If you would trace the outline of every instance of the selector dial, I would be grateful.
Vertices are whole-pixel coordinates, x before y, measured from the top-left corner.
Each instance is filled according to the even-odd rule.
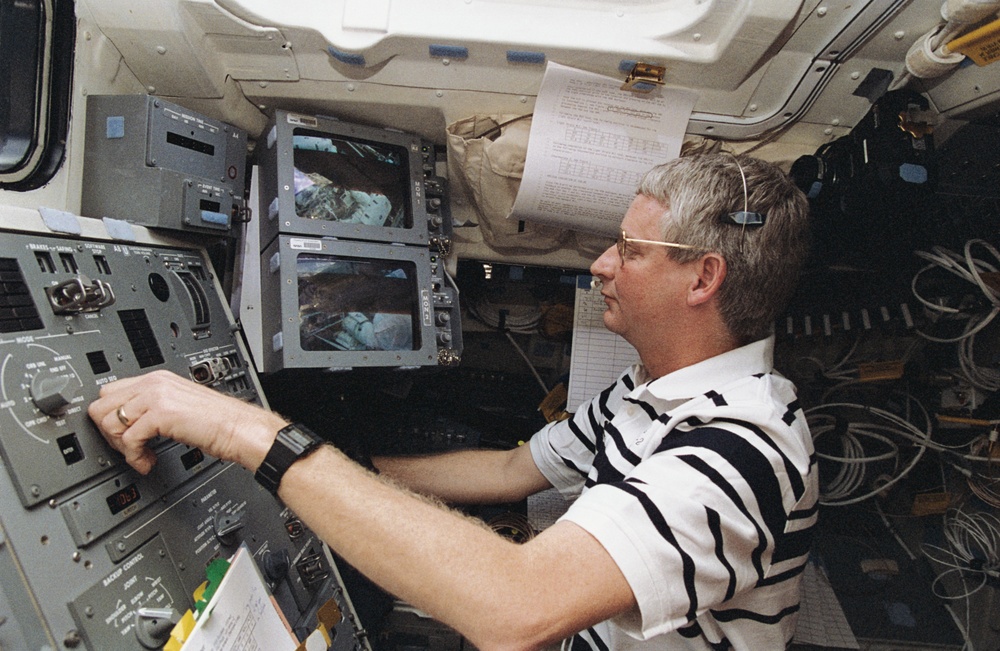
[[[213,529],[217,539],[224,545],[231,546],[237,541],[236,532],[243,528],[245,524],[243,512],[232,513],[220,512],[214,516],[213,523]]]
[[[45,433],[53,423],[52,418],[60,418],[71,412],[81,411],[84,407],[85,398],[82,394],[83,383],[72,363],[71,356],[37,343],[31,343],[3,356],[0,362],[0,391],[3,410],[25,431],[38,441],[44,441],[49,438]]]
[[[0,432],[0,448],[22,503],[26,507],[42,502],[108,467],[113,457],[110,450],[87,416],[87,406],[90,396],[81,374],[74,365],[72,355],[49,346],[56,337],[49,337],[45,345],[24,336],[18,340],[0,341]]]
[[[42,412],[50,416],[57,416],[63,413],[71,403],[73,398],[77,395],[79,387],[79,379],[72,373],[62,373],[55,375],[49,374],[43,371],[38,373],[31,379],[29,391],[32,401]]]

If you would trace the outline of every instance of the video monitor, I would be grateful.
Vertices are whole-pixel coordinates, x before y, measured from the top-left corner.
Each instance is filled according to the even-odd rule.
[[[410,261],[371,259],[301,253],[296,256],[299,332],[299,345],[305,351],[412,351],[419,345],[419,319],[416,263]]]
[[[278,111],[260,157],[261,244],[266,245],[279,233],[325,236],[376,242],[427,245],[435,230],[443,227],[442,218],[435,214],[441,201],[428,202],[428,193],[433,195],[440,184],[431,175],[433,164],[431,148],[414,135],[343,122],[335,119]]]
[[[455,362],[462,351],[457,292],[443,281],[441,261],[426,248],[281,235],[262,253],[263,358],[266,372],[287,368],[351,368],[363,366],[424,366]]]

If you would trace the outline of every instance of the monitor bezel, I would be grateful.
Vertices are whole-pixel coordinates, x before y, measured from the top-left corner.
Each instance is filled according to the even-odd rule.
[[[261,244],[270,243],[278,233],[307,235],[377,242],[421,245],[429,246],[428,213],[426,203],[424,166],[428,145],[415,135],[347,122],[324,116],[313,116],[279,110],[275,114],[275,121],[267,135],[264,151],[260,158],[261,180],[259,187],[259,199]],[[400,148],[407,153],[408,200],[412,223],[412,227],[387,227],[300,218],[295,212],[294,181],[294,150],[293,139],[296,129],[303,129],[337,138],[356,139]],[[276,200],[277,211],[272,210]]]
[[[262,254],[261,262],[262,280],[262,341],[265,370],[274,371],[289,368],[318,368],[345,369],[361,367],[401,367],[438,365],[438,351],[434,314],[434,289],[431,268],[432,252],[423,248],[305,236],[280,234]],[[326,255],[353,259],[413,263],[416,274],[416,301],[419,314],[413,341],[420,344],[415,350],[326,351],[304,350],[301,345],[300,334],[297,259],[300,254]],[[268,306],[276,306],[280,311],[279,315],[268,314]]]

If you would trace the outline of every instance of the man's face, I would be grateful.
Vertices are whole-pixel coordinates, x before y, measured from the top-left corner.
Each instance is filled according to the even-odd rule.
[[[622,336],[638,349],[646,342],[655,342],[669,324],[671,315],[684,299],[686,283],[683,274],[683,266],[669,259],[666,246],[628,242],[624,263],[616,246],[612,245],[590,266],[591,273],[603,281],[602,291],[607,307],[603,315],[604,323],[609,330]],[[637,195],[631,204],[622,222],[622,227],[629,238],[657,241],[661,241],[660,218],[668,210],[656,201],[643,195]]]

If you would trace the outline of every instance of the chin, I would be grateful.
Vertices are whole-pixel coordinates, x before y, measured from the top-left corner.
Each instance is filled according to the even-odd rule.
[[[603,315],[603,321],[606,329],[615,334],[622,335],[620,324],[614,317],[609,310],[606,310]]]

